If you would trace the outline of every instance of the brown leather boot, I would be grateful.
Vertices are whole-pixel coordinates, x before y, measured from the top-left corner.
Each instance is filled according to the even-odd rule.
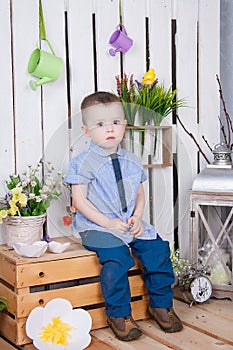
[[[181,321],[174,311],[173,308],[153,308],[149,305],[148,311],[151,317],[157,322],[161,329],[165,331],[166,332],[171,333],[180,331],[184,328]]]
[[[108,317],[107,319],[107,323],[114,333],[119,340],[128,341],[135,340],[139,338],[142,334],[142,332],[137,324],[130,315],[126,317],[118,318]]]

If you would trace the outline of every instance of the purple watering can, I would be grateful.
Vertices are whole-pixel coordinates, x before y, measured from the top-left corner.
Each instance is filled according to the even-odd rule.
[[[133,44],[133,40],[130,38],[129,38],[125,29],[124,25],[122,25],[120,29],[120,26],[116,27],[118,28],[111,36],[109,40],[109,44],[116,48],[115,49],[111,49],[110,48],[109,53],[111,56],[115,56],[117,52],[120,52],[125,53],[130,49]]]

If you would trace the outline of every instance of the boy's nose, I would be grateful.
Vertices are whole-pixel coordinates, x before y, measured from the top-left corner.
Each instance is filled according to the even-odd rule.
[[[109,131],[113,131],[113,127],[112,123],[108,123],[107,128],[106,126],[106,131],[109,132]]]

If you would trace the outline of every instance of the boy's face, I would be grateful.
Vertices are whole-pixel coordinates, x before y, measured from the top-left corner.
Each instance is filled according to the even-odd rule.
[[[115,153],[119,144],[122,140],[125,132],[126,122],[123,109],[121,103],[115,103],[103,104],[99,104],[86,108],[83,112],[85,123],[82,128],[87,137],[91,137],[92,141],[99,146],[107,150],[110,154]]]

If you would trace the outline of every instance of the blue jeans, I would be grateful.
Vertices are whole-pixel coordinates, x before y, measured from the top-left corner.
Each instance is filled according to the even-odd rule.
[[[130,249],[117,238],[108,233],[91,230],[81,234],[83,247],[96,253],[102,266],[100,277],[102,292],[106,305],[106,314],[111,317],[123,317],[131,315],[131,308],[130,304],[131,298],[128,276],[128,270],[134,266],[135,262],[130,253]],[[150,298],[150,303],[151,307],[168,308],[172,307],[173,292],[171,286],[174,281],[174,275],[170,258],[169,242],[165,241],[164,242],[159,235],[153,240],[147,240],[135,239],[129,245],[133,253],[140,261],[144,267],[143,272],[143,279],[148,290],[148,294]],[[104,247],[99,244],[97,248],[93,243],[97,238],[99,242],[103,241]],[[113,247],[109,247],[111,242]]]

